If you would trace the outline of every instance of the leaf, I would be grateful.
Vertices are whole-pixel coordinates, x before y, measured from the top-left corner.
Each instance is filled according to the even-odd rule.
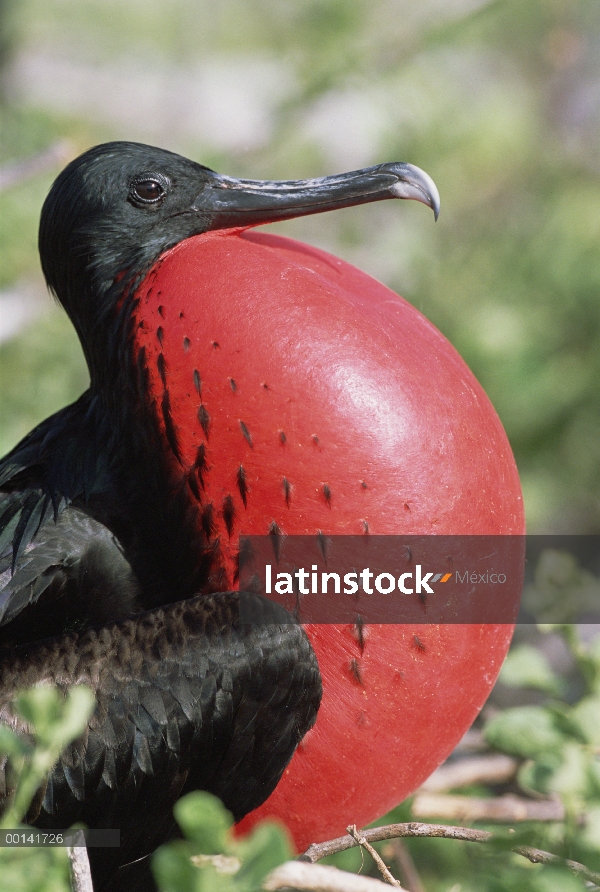
[[[94,696],[91,690],[85,686],[80,685],[70,688],[66,696],[53,686],[45,685],[27,690],[18,696],[15,706],[18,712],[28,723],[34,726],[36,738],[44,745],[57,753],[82,733],[94,708]]]
[[[548,791],[559,793],[568,809],[580,811],[590,787],[590,779],[588,769],[590,762],[590,753],[582,746],[574,742],[569,742],[563,747],[561,764],[557,767],[548,781]]]
[[[487,741],[496,748],[508,753],[526,758],[535,758],[545,753],[554,754],[564,746],[566,738],[557,728],[555,719],[550,710],[543,707],[532,706],[509,709],[495,716],[487,725],[484,732]]]
[[[161,846],[154,854],[152,858],[152,870],[160,892],[202,892],[203,873],[194,866],[190,859],[190,848],[186,842],[178,840],[169,844]]]
[[[66,848],[24,848],[0,848],[0,891],[9,892],[70,892],[69,866]]]
[[[600,746],[600,696],[595,695],[582,698],[571,710],[571,718],[577,725],[585,739],[589,743],[595,746]]]
[[[563,686],[553,672],[544,654],[538,649],[529,645],[522,645],[511,650],[507,656],[500,673],[500,681],[508,686],[534,688],[556,696],[562,693]]]
[[[63,705],[59,726],[54,731],[54,744],[62,749],[83,732],[94,709],[95,701],[93,692],[84,685],[77,685],[69,689],[66,700]]]
[[[521,789],[530,794],[549,794],[551,787],[551,782],[555,771],[561,762],[558,757],[552,759],[546,755],[544,762],[530,760],[524,763],[519,769],[517,776],[518,783]]]
[[[276,867],[294,857],[292,849],[285,830],[273,822],[262,822],[248,838],[238,842],[237,850],[243,862],[240,870],[235,878],[237,887],[251,890],[259,888],[265,876]]]
[[[45,740],[51,736],[53,728],[60,722],[61,714],[61,704],[63,698],[58,690],[50,685],[42,685],[23,692],[16,698],[15,707],[19,715],[31,725],[35,726],[36,735],[41,739]]]
[[[578,722],[574,719],[573,715],[572,708],[563,702],[552,702],[547,704],[546,708],[553,717],[556,730],[560,732],[567,738],[572,738],[580,744],[587,744],[587,739]]]
[[[214,863],[209,856],[194,856],[195,844],[188,841],[177,840],[162,846],[152,856],[152,869],[160,892],[234,892],[237,888],[229,871],[220,869]]]
[[[25,756],[29,751],[29,745],[17,735],[7,725],[0,725],[0,752],[13,756]]]
[[[185,836],[196,843],[198,850],[205,854],[219,854],[229,850],[230,846],[229,832],[234,820],[218,798],[208,793],[199,791],[190,793],[178,801],[174,808],[175,817]]]

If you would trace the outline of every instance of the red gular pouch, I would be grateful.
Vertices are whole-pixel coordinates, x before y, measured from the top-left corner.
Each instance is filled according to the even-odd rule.
[[[148,393],[153,401],[173,476],[197,507],[198,529],[220,553],[221,588],[236,587],[240,535],[465,536],[521,536],[524,532],[522,495],[514,459],[502,425],[482,388],[453,347],[427,319],[393,291],[340,259],[307,245],[248,228],[208,232],[182,241],[160,258],[139,288],[134,316],[134,353],[144,349]],[[344,833],[348,822],[362,826],[379,817],[415,790],[452,750],[478,714],[493,685],[509,645],[512,623],[431,623],[424,610],[421,623],[323,623],[306,626],[322,672],[324,696],[316,724],[301,743],[276,790],[264,804],[240,823],[243,831],[265,817],[278,818],[289,828],[298,849]],[[517,584],[502,594],[516,604],[521,591]]]

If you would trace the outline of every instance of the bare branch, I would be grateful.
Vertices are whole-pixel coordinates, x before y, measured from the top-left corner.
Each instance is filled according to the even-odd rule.
[[[361,835],[370,843],[396,838],[409,837],[434,837],[459,839],[475,842],[485,842],[493,835],[487,831],[443,825],[427,824],[416,822],[393,824],[361,831]],[[313,844],[300,856],[298,860],[314,863],[329,855],[346,850],[355,846],[357,842],[349,835],[317,844]]]
[[[379,880],[350,873],[331,866],[318,865],[297,861],[292,861],[280,865],[267,876],[262,887],[265,892],[276,892],[283,889],[294,889],[303,892],[386,892],[387,885]]]
[[[402,890],[401,884],[393,876],[379,855],[363,836],[358,834],[356,825],[351,825],[347,827],[348,832],[359,845],[367,850],[375,862],[384,879],[390,884]]]
[[[417,837],[456,839],[470,842],[487,843],[497,837],[488,831],[452,826],[411,822],[388,825],[360,831],[361,837],[372,843],[396,838]],[[600,887],[600,874],[590,870],[584,865],[574,861],[563,859],[551,853],[525,846],[515,846],[510,849],[535,863],[543,863],[564,866]],[[313,844],[300,856],[299,860],[314,864],[322,858],[348,849],[358,845],[351,835],[341,837],[318,844]]]
[[[564,866],[576,874],[600,887],[600,873],[589,870],[586,866],[578,862],[568,859],[563,859],[558,856],[551,853],[528,846],[516,846],[511,850],[526,858],[533,863],[552,864],[559,866]]]
[[[530,800],[510,794],[486,799],[475,797],[429,793],[416,794],[412,804],[412,813],[416,818],[433,817],[470,823],[476,821],[507,823],[515,823],[525,821],[565,821],[565,809],[560,799]]]
[[[418,792],[417,797],[423,792],[432,793],[439,793],[478,783],[501,783],[511,780],[516,774],[519,764],[518,760],[500,753],[459,759],[443,764],[423,783]]]
[[[71,884],[72,892],[94,892],[88,855],[86,847],[78,846],[69,846],[67,848],[70,865]]]

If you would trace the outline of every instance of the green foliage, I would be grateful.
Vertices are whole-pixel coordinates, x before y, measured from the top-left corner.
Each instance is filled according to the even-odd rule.
[[[174,811],[177,820],[186,839],[167,844],[158,849],[153,858],[153,870],[160,892],[252,892],[259,889],[264,878],[274,868],[292,857],[291,847],[283,829],[272,823],[264,822],[250,836],[236,841],[231,832],[233,820],[220,801],[209,793],[195,792],[187,795],[176,804]]]
[[[22,848],[16,849],[4,848],[0,849],[0,892],[71,892],[69,878],[69,864],[66,847],[46,848]]]
[[[518,782],[525,792],[535,795],[558,795],[566,808],[566,822],[562,825],[555,825],[555,842],[553,851],[559,851],[597,871],[600,867],[600,759],[598,753],[600,741],[600,637],[584,644],[576,626],[556,625],[543,627],[546,632],[560,636],[567,648],[576,671],[579,693],[575,700],[567,695],[559,696],[560,686],[554,686],[552,674],[538,669],[543,663],[531,657],[530,648],[521,648],[515,651],[503,680],[520,687],[535,687],[551,694],[544,704],[513,708],[501,712],[489,721],[485,729],[486,738],[494,747],[525,759],[518,774]],[[581,577],[574,562],[564,561],[562,567],[571,570],[575,580]]]
[[[206,794],[191,794],[180,800],[174,808],[175,817],[182,831],[187,838],[198,845],[198,851],[209,855],[223,853],[227,842],[228,832],[233,824],[230,816],[217,798]]]
[[[19,828],[36,791],[64,748],[82,733],[95,704],[92,692],[84,686],[74,686],[63,696],[55,687],[43,686],[20,693],[14,704],[14,714],[32,730],[30,740],[17,734],[5,725],[0,725],[0,752],[8,755],[13,774],[16,778],[16,789],[12,800],[0,820],[0,829],[7,830]],[[69,892],[69,865],[66,848],[18,848],[0,847],[0,892]]]
[[[499,680],[508,686],[536,689],[549,694],[560,694],[565,686],[552,670],[548,661],[540,650],[530,645],[522,645],[512,649],[507,656],[501,670]]]
[[[93,710],[94,698],[90,690],[84,686],[74,686],[64,696],[52,686],[46,685],[23,692],[15,701],[15,712],[32,730],[32,742],[17,734],[5,725],[0,725],[0,751],[7,753],[19,777],[13,800],[0,821],[0,828],[14,828],[23,818],[36,791],[64,748],[82,733]]]
[[[593,814],[597,814],[600,803],[600,760],[597,753],[600,740],[600,648],[598,638],[586,645],[580,639],[576,627],[565,625],[544,628],[561,635],[577,668],[583,688],[582,695],[573,703],[565,699],[551,698],[545,705],[519,707],[503,711],[493,718],[486,726],[486,737],[494,747],[526,759],[519,773],[519,781],[524,789],[541,794],[558,794],[563,799],[571,821],[575,822],[579,815],[591,809]],[[509,674],[518,685],[527,686],[530,682],[530,666],[526,660],[522,662],[523,672],[518,676],[517,665],[521,658],[518,653]],[[600,836],[597,836],[592,859],[595,864],[600,864]],[[590,838],[590,827],[585,838]]]
[[[523,758],[535,758],[553,754],[562,747],[566,739],[557,726],[556,718],[549,709],[540,707],[518,707],[502,712],[486,726],[486,738],[492,746]]]

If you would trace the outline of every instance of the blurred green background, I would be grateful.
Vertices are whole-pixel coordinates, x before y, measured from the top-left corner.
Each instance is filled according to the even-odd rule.
[[[273,228],[336,253],[387,283],[422,310],[457,347],[486,389],[508,432],[522,477],[530,532],[600,532],[600,2],[593,0],[201,0],[0,0],[2,81],[0,153],[0,450],[5,452],[39,420],[78,396],[87,384],[82,357],[69,323],[44,292],[36,251],[38,215],[50,182],[69,158],[97,142],[112,139],[140,140],[178,151],[230,175],[271,178],[316,176],[393,160],[410,161],[429,171],[443,198],[438,225],[424,207],[387,202],[294,221]],[[38,171],[28,176],[18,162],[37,157]]]

